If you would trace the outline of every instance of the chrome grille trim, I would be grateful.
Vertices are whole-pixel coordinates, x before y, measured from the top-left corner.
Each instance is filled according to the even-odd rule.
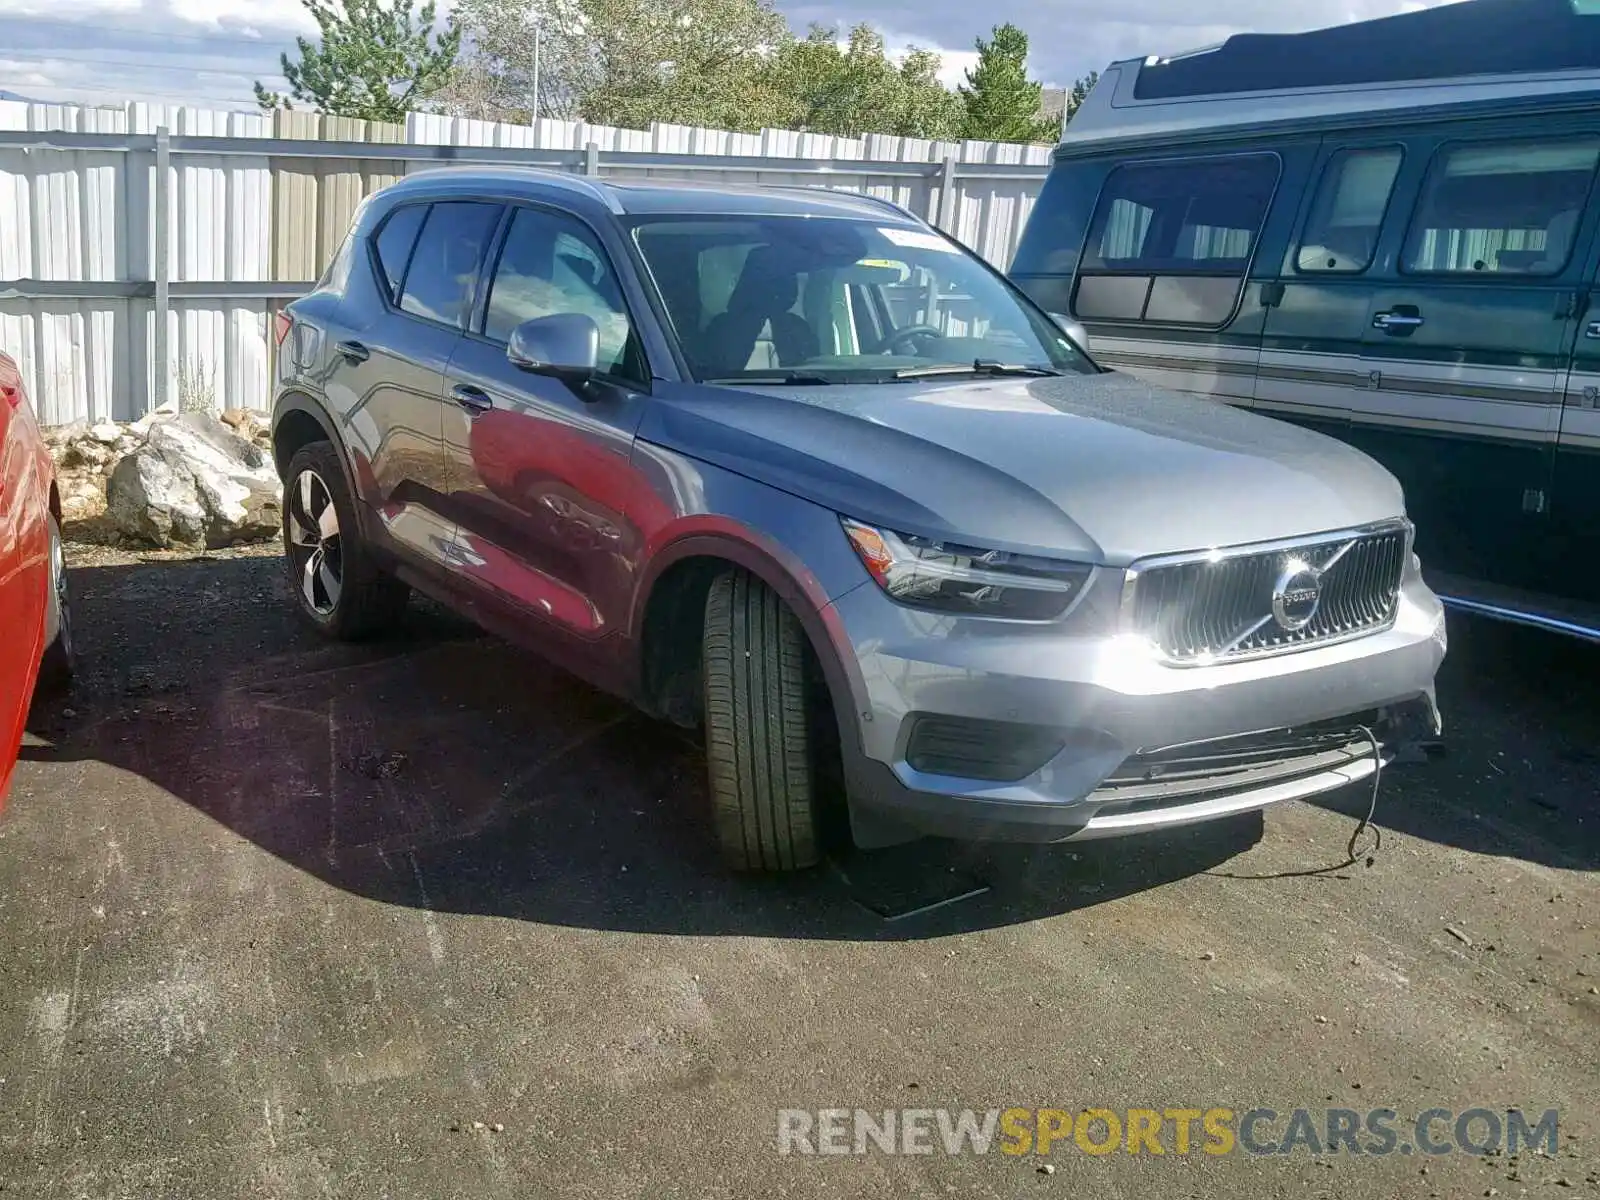
[[[1129,566],[1122,594],[1122,629],[1149,639],[1164,662],[1180,667],[1271,656],[1362,637],[1391,627],[1396,617],[1400,587],[1412,547],[1413,528],[1408,520],[1397,520],[1284,540],[1150,557]],[[1275,581],[1292,559],[1325,572],[1322,594],[1311,622],[1301,629],[1287,629],[1273,616],[1272,599]]]

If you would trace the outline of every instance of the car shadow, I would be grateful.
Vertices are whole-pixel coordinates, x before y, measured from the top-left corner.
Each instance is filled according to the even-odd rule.
[[[1171,835],[1080,846],[983,846],[930,840],[874,853],[851,852],[791,878],[742,878],[724,869],[713,847],[698,740],[485,635],[425,601],[416,603],[403,631],[388,640],[356,646],[330,644],[301,628],[284,593],[281,560],[202,556],[192,561],[75,569],[71,575],[83,674],[67,699],[39,705],[24,758],[37,763],[99,763],[115,771],[81,773],[76,804],[92,803],[94,790],[127,788],[126,771],[192,806],[262,849],[339,889],[384,902],[600,929],[686,934],[904,940],[1009,924],[1087,907],[1213,868],[1253,846],[1263,827],[1256,815]]]

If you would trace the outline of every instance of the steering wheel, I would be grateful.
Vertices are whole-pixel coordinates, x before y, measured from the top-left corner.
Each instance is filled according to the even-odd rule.
[[[936,327],[926,324],[913,324],[893,331],[884,337],[876,348],[876,353],[895,353],[895,347],[916,337],[943,337],[943,331]]]

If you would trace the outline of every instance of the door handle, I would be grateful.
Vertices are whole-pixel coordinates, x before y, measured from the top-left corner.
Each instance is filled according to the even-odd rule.
[[[359,363],[366,362],[370,356],[370,350],[359,341],[348,340],[337,343],[335,348],[340,355],[353,363]]]
[[[1424,319],[1418,314],[1396,311],[1392,312],[1382,312],[1375,315],[1373,321],[1373,327],[1393,334],[1406,334],[1424,324]]]
[[[477,413],[486,412],[493,408],[492,398],[484,389],[468,384],[458,384],[451,389],[451,397],[459,405],[470,412]]]
[[[1592,339],[1600,339],[1600,321],[1592,321],[1587,326],[1585,330],[1585,337]]]

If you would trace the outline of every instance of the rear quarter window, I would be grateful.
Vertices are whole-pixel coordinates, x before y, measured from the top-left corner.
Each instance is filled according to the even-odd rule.
[[[384,221],[374,239],[375,254],[382,282],[387,289],[391,301],[398,297],[405,271],[428,207],[422,204],[414,204],[398,208]]]

